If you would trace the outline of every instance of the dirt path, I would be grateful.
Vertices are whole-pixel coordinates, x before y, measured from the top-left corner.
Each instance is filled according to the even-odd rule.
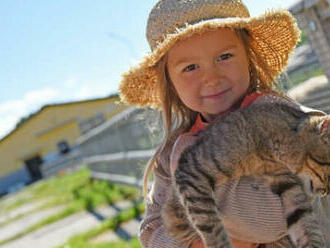
[[[88,212],[84,212],[73,215],[59,221],[46,226],[27,235],[21,238],[8,243],[0,247],[3,248],[47,248],[52,248],[60,245],[66,242],[70,237],[74,235],[88,230],[96,226],[105,219],[116,215],[120,210],[128,208],[132,206],[132,202],[121,202],[113,206],[105,207],[98,209],[94,213]],[[16,227],[12,226],[13,230]]]

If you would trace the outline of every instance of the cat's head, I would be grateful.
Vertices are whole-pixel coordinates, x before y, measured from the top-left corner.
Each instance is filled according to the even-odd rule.
[[[311,187],[314,193],[324,195],[328,194],[329,188],[330,166],[330,116],[328,115],[326,116],[319,116],[311,117],[308,126],[305,127],[305,131],[306,151],[306,155],[305,164],[302,173],[310,175],[311,181]]]

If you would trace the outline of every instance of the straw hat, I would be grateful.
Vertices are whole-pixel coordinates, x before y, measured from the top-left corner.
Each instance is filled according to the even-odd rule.
[[[150,13],[147,26],[147,37],[151,50],[137,66],[132,68],[129,72],[123,74],[120,86],[120,96],[122,101],[128,104],[143,107],[147,106],[156,107],[160,107],[159,94],[157,87],[159,78],[155,65],[178,40],[184,39],[194,34],[212,30],[222,27],[239,28],[244,28],[248,30],[252,38],[251,45],[258,56],[268,67],[272,81],[282,72],[287,64],[288,58],[294,48],[300,37],[300,32],[292,15],[287,10],[273,10],[257,17],[251,17],[247,8],[240,0],[159,0]],[[266,75],[261,66],[255,65],[259,76],[262,77]],[[252,63],[258,63],[258,62],[251,57]]]

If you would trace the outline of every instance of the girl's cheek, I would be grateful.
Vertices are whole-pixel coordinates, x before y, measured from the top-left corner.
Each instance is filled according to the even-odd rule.
[[[203,74],[199,71],[193,71],[195,72],[190,72],[183,76],[185,77],[183,78],[186,83],[190,85],[194,84],[198,84],[203,78]]]

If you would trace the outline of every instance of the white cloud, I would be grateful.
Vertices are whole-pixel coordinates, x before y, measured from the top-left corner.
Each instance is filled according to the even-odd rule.
[[[18,120],[18,118],[20,117],[13,114],[11,115],[7,115],[3,117],[0,123],[0,139],[6,135],[7,133],[13,129]],[[0,113],[2,116],[1,112]]]
[[[56,100],[60,95],[60,93],[58,89],[50,88],[44,88],[44,89],[28,92],[24,95],[23,100],[24,102],[30,106],[35,106],[39,105],[44,104],[53,100]]]

